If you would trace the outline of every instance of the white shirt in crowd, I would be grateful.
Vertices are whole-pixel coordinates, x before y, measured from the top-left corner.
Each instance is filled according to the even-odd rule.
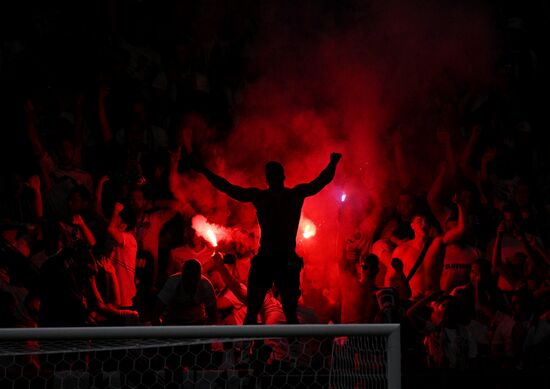
[[[120,305],[126,307],[132,306],[132,300],[136,293],[135,275],[137,251],[137,242],[133,235],[127,232],[123,232],[123,245],[116,245],[113,260],[113,265],[119,285],[120,297]]]

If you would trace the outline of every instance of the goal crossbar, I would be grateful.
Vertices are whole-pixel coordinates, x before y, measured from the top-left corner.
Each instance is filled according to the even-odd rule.
[[[117,327],[61,327],[39,328],[6,328],[0,329],[0,345],[9,343],[27,341],[61,342],[66,341],[88,341],[121,340],[125,342],[132,339],[153,340],[188,339],[192,340],[209,339],[217,340],[224,339],[231,339],[235,341],[239,339],[274,338],[311,338],[322,337],[347,338],[352,339],[357,338],[382,337],[386,338],[385,349],[384,375],[388,379],[383,387],[390,389],[396,389],[401,387],[401,359],[400,328],[399,324],[341,324],[325,325],[321,324],[309,325],[257,325],[235,326],[141,326]],[[28,350],[31,355],[33,350]]]
[[[0,329],[0,340],[61,340],[94,339],[171,338],[227,338],[250,337],[301,337],[332,336],[376,336],[385,335],[394,338],[399,335],[399,324],[339,324],[331,325],[315,324],[311,325],[296,324],[292,325],[265,325],[223,326],[218,325],[206,326],[139,326],[117,327],[53,327],[31,328],[6,328]]]

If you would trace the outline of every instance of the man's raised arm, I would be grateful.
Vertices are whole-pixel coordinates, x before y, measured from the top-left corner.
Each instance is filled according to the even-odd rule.
[[[194,169],[205,176],[210,183],[217,189],[222,192],[234,199],[241,202],[250,202],[254,201],[257,196],[259,189],[255,188],[245,188],[231,184],[231,183],[222,177],[216,174],[207,168],[201,165],[192,166]]]
[[[330,161],[328,165],[323,170],[319,175],[319,176],[310,182],[305,184],[300,184],[295,187],[294,190],[300,192],[304,197],[313,196],[319,192],[327,185],[332,181],[335,175],[336,167],[342,156],[342,154],[338,153],[331,153],[330,157]]]

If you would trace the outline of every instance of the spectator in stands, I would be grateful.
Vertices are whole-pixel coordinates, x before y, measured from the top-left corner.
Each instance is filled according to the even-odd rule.
[[[34,309],[30,306],[32,297],[27,289],[21,286],[14,284],[10,275],[9,267],[2,261],[0,264],[0,292],[5,293],[3,300],[7,307],[6,311],[0,311],[7,316],[6,321],[14,324],[6,326],[18,326],[33,327],[37,325],[34,321],[31,313]]]
[[[497,228],[497,233],[489,248],[492,260],[492,265],[493,271],[499,275],[498,282],[499,288],[506,292],[510,292],[519,288],[533,270],[538,269],[547,269],[549,263],[548,256],[542,246],[540,238],[526,233],[521,222],[521,218],[515,205],[510,204],[503,207],[503,214],[504,218]]]
[[[108,234],[115,243],[115,251],[112,257],[112,264],[115,270],[119,286],[120,306],[128,308],[133,305],[133,299],[136,294],[135,276],[137,257],[137,245],[136,240],[131,232],[135,227],[135,217],[130,210],[126,208],[120,203],[116,203],[113,212],[108,229]]]
[[[134,306],[139,312],[141,321],[149,321],[156,302],[157,296],[153,293],[156,289],[153,279],[154,273],[154,259],[148,251],[138,250],[137,255],[135,278],[136,288],[136,294],[133,300]]]
[[[71,230],[71,233],[74,239],[82,242],[88,245],[89,248],[93,248],[97,242],[95,237],[85,222],[80,215],[76,215],[72,217],[71,224],[67,226],[63,224],[66,228]]]
[[[244,324],[244,320],[246,313],[246,285],[238,281],[236,273],[236,257],[232,254],[226,254],[222,257],[221,255],[214,255],[213,260],[213,267],[210,273],[210,278],[216,290],[218,310],[220,314],[220,323],[231,325],[240,325]]]
[[[373,323],[379,311],[379,307],[376,295],[378,288],[376,285],[376,279],[379,269],[379,263],[378,258],[373,254],[367,254],[361,261],[360,293],[359,307],[362,315],[361,320],[362,323]]]
[[[518,367],[526,369],[541,368],[547,368],[550,355],[549,351],[550,337],[550,323],[546,320],[542,319],[540,315],[539,306],[529,291],[522,289],[513,293],[511,298],[512,306],[512,313],[514,318],[515,324],[512,330],[513,353]]]
[[[44,211],[46,216],[60,217],[64,217],[68,216],[68,211],[66,205],[66,200],[72,188],[78,185],[83,185],[91,194],[92,188],[92,180],[90,175],[79,168],[81,147],[79,134],[82,129],[76,128],[76,134],[62,134],[61,140],[58,140],[56,154],[57,162],[44,147],[38,133],[36,113],[34,104],[32,100],[28,100],[25,106],[27,114],[27,133],[31,143],[35,157],[40,167],[44,195]]]
[[[133,97],[129,105],[129,111],[119,129],[113,130],[107,109],[106,102],[107,97],[111,94],[111,89],[102,74],[98,97],[99,118],[103,140],[107,145],[114,141],[128,149],[133,156],[139,156],[140,153],[148,153],[164,149],[168,146],[168,139],[165,130],[150,123],[150,118],[148,110],[146,108],[146,101],[141,97]]]
[[[174,248],[170,251],[167,269],[167,276],[171,275],[178,271],[186,260],[190,258],[196,258],[202,265],[206,265],[212,257],[214,251],[210,245],[194,231],[191,231],[192,235],[191,241],[187,244],[183,246]]]
[[[388,286],[395,289],[398,297],[399,301],[404,303],[410,299],[412,293],[410,288],[409,281],[403,270],[404,266],[402,261],[398,258],[393,258],[391,262],[392,272],[392,276],[388,280]]]
[[[3,229],[0,235],[3,240],[9,245],[14,248],[17,252],[25,257],[29,257],[30,256],[39,231],[36,224],[32,223],[24,224],[8,224],[7,228]]]
[[[403,263],[403,270],[406,275],[409,282],[413,299],[417,299],[431,290],[435,290],[434,285],[438,280],[437,268],[433,265],[437,258],[439,248],[433,244],[433,239],[429,236],[430,226],[427,216],[421,213],[415,213],[410,224],[414,232],[414,238],[399,245],[392,254],[394,258],[399,258]],[[390,285],[390,280],[396,276],[396,271],[393,267],[387,273],[385,285]]]
[[[167,222],[175,216],[180,209],[178,201],[166,201],[168,208],[156,208],[147,186],[135,186],[130,190],[129,197],[129,207],[135,215],[136,221],[135,237],[138,244],[139,249],[150,253],[153,259],[152,287],[156,287],[159,280],[159,236],[162,229]],[[177,173],[177,168],[180,158],[181,149],[178,147],[178,151],[171,154],[170,171],[171,176]],[[165,279],[163,274],[162,279]]]
[[[521,180],[516,185],[514,189],[514,201],[518,207],[521,215],[522,223],[527,233],[538,235],[540,234],[540,226],[541,222],[540,218],[540,214],[536,206],[535,206],[531,187],[525,180]]]
[[[217,314],[216,295],[211,282],[206,277],[201,274],[201,265],[196,259],[189,259],[183,264],[181,273],[177,273],[169,277],[161,291],[159,293],[156,307],[152,317],[152,323],[155,325],[161,324],[168,325],[190,325],[213,324],[217,324]]]
[[[286,321],[279,296],[278,292],[274,287],[268,291],[264,300],[258,316],[260,322],[264,324],[284,324]],[[228,268],[225,266],[222,267],[223,263],[223,258],[220,253],[217,252],[212,256],[214,269],[220,274],[225,284],[238,300],[246,304],[248,295],[246,287],[243,283],[239,282],[234,273],[229,272]]]
[[[168,148],[168,138],[165,130],[150,123],[150,116],[146,107],[146,103],[144,99],[135,99],[131,105],[131,110],[130,119],[126,127],[118,130],[114,136],[116,142],[127,147],[132,151],[137,152],[154,152]]]
[[[351,323],[362,322],[365,313],[364,308],[364,299],[365,297],[361,291],[360,276],[361,258],[360,234],[358,233],[344,242],[344,248],[341,260],[339,262],[339,279],[341,294],[341,307],[340,322],[345,323]]]
[[[512,343],[511,332],[514,323],[512,318],[507,314],[508,308],[504,294],[498,289],[495,276],[491,272],[491,263],[484,259],[478,259],[472,264],[470,272],[470,281],[465,285],[455,288],[450,294],[457,297],[462,301],[463,310],[468,321],[468,327],[477,343],[478,353],[478,359],[481,367],[489,368],[490,367],[505,366],[511,355],[511,347]]]
[[[394,213],[387,222],[383,225],[379,239],[386,239],[391,241],[396,246],[414,238],[414,231],[411,227],[411,223],[415,212],[417,208],[416,200],[413,194],[407,191],[403,191],[399,194]]]
[[[76,185],[70,192],[67,201],[69,216],[68,223],[72,224],[76,216],[80,217],[89,228],[91,232],[97,240],[104,240],[107,227],[107,221],[93,210],[92,194],[82,185]]]
[[[158,277],[159,235],[163,226],[176,215],[176,210],[172,209],[154,209],[151,199],[146,193],[146,189],[142,187],[135,187],[130,192],[128,207],[132,210],[136,218],[135,236],[139,249],[149,252],[152,256],[154,261],[153,276],[153,281],[152,285],[155,287]]]
[[[41,182],[38,175],[34,175],[25,180],[21,174],[13,173],[8,172],[6,175],[2,174],[2,181],[5,186],[0,196],[0,221],[26,223],[35,221],[43,217],[43,208],[41,188]]]
[[[139,314],[137,310],[121,308],[120,299],[120,290],[115,268],[112,263],[112,257],[114,253],[114,245],[106,244],[103,248],[92,251],[93,261],[91,267],[93,271],[85,280],[85,288],[86,296],[91,318],[94,324],[101,325],[124,325],[138,323]],[[98,258],[93,254],[99,254]]]
[[[420,300],[408,310],[407,315],[420,332],[425,333],[425,344],[428,355],[428,366],[435,368],[465,369],[471,366],[477,354],[476,343],[468,329],[461,322],[461,307],[458,299],[452,296],[442,294],[442,292],[436,292]],[[431,305],[431,315],[428,319],[422,315],[423,309]]]
[[[86,250],[82,245],[74,246],[64,231],[61,223],[52,223],[44,227],[44,237],[50,247],[48,251],[50,255],[41,267],[40,274],[40,282],[38,288],[38,293],[40,300],[40,311],[39,322],[40,326],[62,327],[67,326],[83,326],[92,322],[85,297],[85,279],[95,271],[90,257],[85,256]]]
[[[328,324],[340,323],[340,315],[338,303],[335,301],[336,299],[332,297],[328,288],[324,283],[315,281],[321,281],[316,277],[312,276],[310,277],[304,277],[302,284],[302,294],[301,298],[304,305],[314,307],[316,313],[321,323]]]
[[[0,328],[14,328],[21,324],[18,320],[16,310],[17,310],[16,301],[13,295],[8,292],[4,290],[0,290],[0,311],[2,314],[0,317]]]
[[[98,272],[95,278],[96,288],[104,303],[117,307],[121,306],[120,293],[120,288],[115,268],[113,264],[116,244],[113,239],[106,239],[97,243],[96,244],[92,251],[98,268]]]
[[[442,262],[440,265],[440,289],[449,294],[454,288],[464,284],[468,281],[471,266],[475,261],[481,257],[481,252],[468,244],[467,236],[469,223],[468,218],[469,200],[465,199],[460,193],[454,196],[453,201],[456,205],[458,210],[458,215],[456,219],[451,215],[446,219],[445,230],[441,237],[435,239],[434,244],[442,249]]]

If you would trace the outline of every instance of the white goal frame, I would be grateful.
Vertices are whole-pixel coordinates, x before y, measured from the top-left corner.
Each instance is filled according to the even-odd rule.
[[[193,339],[202,338],[271,338],[294,337],[353,337],[386,336],[388,340],[387,347],[387,374],[388,389],[401,389],[401,371],[400,324],[334,324],[330,325],[318,324],[298,324],[296,325],[280,325],[210,326],[163,326],[93,327],[7,328],[0,329],[0,341],[54,340],[130,339],[164,339],[168,338],[181,339],[189,338]]]

